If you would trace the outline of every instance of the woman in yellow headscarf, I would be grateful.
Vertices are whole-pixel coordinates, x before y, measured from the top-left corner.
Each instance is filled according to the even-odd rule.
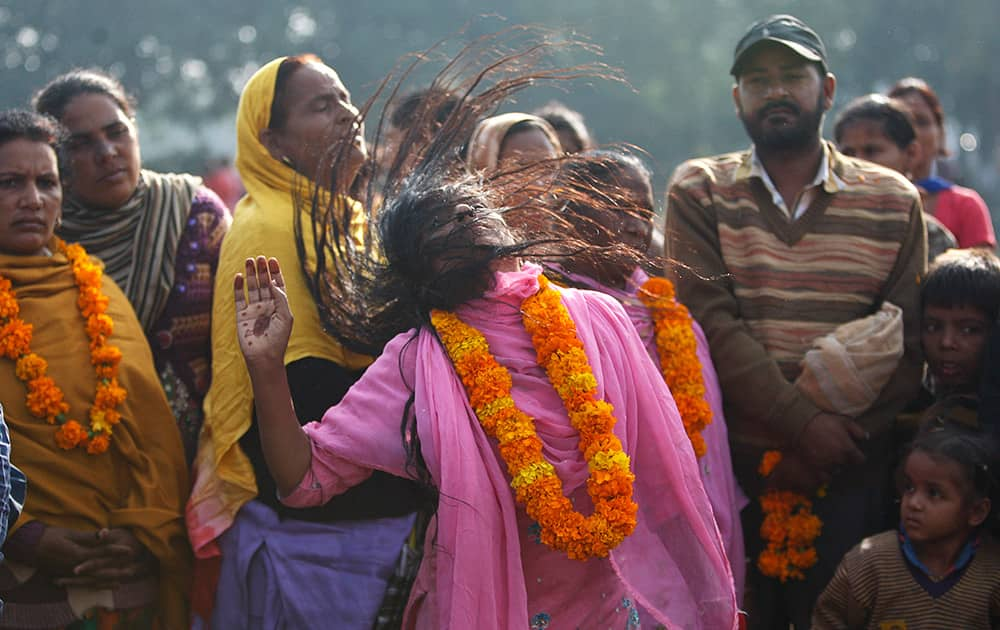
[[[318,419],[344,395],[372,358],[347,351],[324,331],[309,281],[317,262],[311,238],[296,238],[296,213],[303,213],[303,226],[313,225],[309,213],[313,194],[320,202],[330,191],[348,190],[367,156],[359,115],[337,73],[313,55],[275,59],[257,71],[244,88],[237,115],[237,153],[235,163],[248,193],[235,208],[233,224],[223,243],[219,263],[212,320],[212,384],[204,403],[205,419],[195,463],[195,483],[187,513],[189,531],[199,564],[194,597],[196,611],[215,627],[257,627],[321,627],[335,618],[340,628],[370,628],[403,543],[412,525],[417,499],[412,482],[378,472],[354,490],[316,509],[292,509],[281,505],[263,459],[255,421],[250,380],[238,346],[230,284],[250,256],[262,254],[293,262],[286,293],[298,317],[284,359],[300,423]],[[344,209],[362,217],[358,203],[342,196]],[[333,173],[330,164],[335,153],[342,167]]]

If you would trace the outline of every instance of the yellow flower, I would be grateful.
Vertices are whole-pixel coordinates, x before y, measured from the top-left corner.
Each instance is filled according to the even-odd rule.
[[[541,477],[554,475],[555,471],[551,464],[545,461],[540,462],[536,462],[526,467],[521,469],[511,482],[511,486],[516,489],[522,486],[534,483]]]
[[[629,470],[630,461],[628,455],[619,449],[618,451],[608,452],[599,452],[595,454],[593,458],[589,460],[588,466],[591,471],[598,470],[604,471],[614,469]]]
[[[107,413],[103,411],[92,409],[90,413],[90,422],[91,430],[95,432],[105,432],[110,433],[112,427],[112,423],[108,421]]]

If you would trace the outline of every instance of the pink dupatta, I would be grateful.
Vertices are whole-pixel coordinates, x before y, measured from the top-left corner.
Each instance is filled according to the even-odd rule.
[[[567,289],[561,295],[578,328],[599,384],[599,393],[616,407],[616,433],[632,459],[636,479],[635,498],[640,507],[637,530],[611,553],[610,564],[615,576],[650,616],[669,627],[727,628],[736,624],[736,608],[731,574],[689,444],[671,396],[621,307],[614,301]],[[447,628],[483,627],[528,628],[529,620],[515,503],[502,462],[480,427],[443,348],[430,331],[423,330],[417,342],[416,410],[424,457],[441,493],[436,540],[428,543],[448,551],[434,554],[436,578],[433,589],[437,611],[428,627]],[[482,308],[496,295],[521,300],[537,291],[538,267],[530,266],[520,273],[499,275],[497,286],[484,298],[459,309],[460,317],[480,330],[495,347],[506,334],[508,309]],[[578,452],[573,460],[553,461],[568,493],[584,485],[587,469]],[[544,428],[542,417],[535,415],[540,436],[563,433],[559,427]],[[660,416],[668,422],[650,421]]]
[[[425,558],[412,593],[405,628],[530,628],[531,613],[552,603],[553,627],[588,624],[588,615],[568,616],[567,601],[598,609],[616,604],[600,600],[604,593],[624,594],[645,617],[671,628],[735,629],[738,615],[732,575],[696,462],[670,393],[621,306],[609,297],[590,292],[560,290],[599,382],[599,394],[615,406],[616,432],[630,457],[636,477],[634,497],[639,506],[637,530],[606,558],[576,563],[529,539],[522,531],[523,512],[516,506],[504,465],[478,422],[447,355],[432,331],[423,328],[412,343],[413,331],[396,337],[340,404],[307,429],[313,442],[313,465],[297,491],[285,499],[290,505],[318,502],[364,478],[366,467],[407,474],[398,430],[408,386],[415,391],[414,409],[423,457],[440,495],[436,526],[428,534]],[[559,399],[536,362],[518,310],[522,300],[537,291],[538,266],[526,265],[522,271],[498,274],[495,289],[457,310],[460,316],[483,333],[499,361],[512,372],[516,404],[533,417],[548,460],[555,466],[566,492],[584,512],[587,467]],[[566,587],[550,586],[525,573],[540,559],[565,566]],[[367,424],[352,417],[365,413]]]
[[[698,462],[703,483],[713,508],[715,519],[723,539],[728,557],[734,562],[732,568],[738,601],[742,602],[745,579],[745,551],[740,511],[750,502],[739,486],[733,471],[721,390],[705,334],[697,321],[692,320],[697,346],[697,356],[701,365],[706,399],[711,409],[713,420],[702,432],[708,450]],[[649,309],[638,299],[638,290],[650,277],[637,266],[624,289],[607,286],[587,276],[560,271],[578,286],[584,286],[611,296],[621,302],[654,363],[659,366],[659,353],[656,343],[654,325]]]

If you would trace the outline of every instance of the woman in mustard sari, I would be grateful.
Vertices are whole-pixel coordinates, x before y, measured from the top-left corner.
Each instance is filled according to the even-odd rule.
[[[4,547],[6,561],[0,568],[0,597],[5,603],[0,619],[1,628],[180,628],[186,626],[190,555],[181,514],[188,483],[182,445],[141,327],[126,297],[80,245],[68,245],[52,236],[61,214],[62,193],[55,151],[58,128],[51,119],[28,112],[0,113],[0,393],[13,442],[12,461],[28,476],[30,486],[25,506]]]
[[[194,597],[197,615],[214,627],[321,627],[335,620],[338,628],[371,628],[402,547],[412,527],[419,497],[412,482],[378,472],[351,492],[315,509],[293,509],[280,505],[273,480],[264,463],[253,412],[254,397],[233,324],[235,313],[231,293],[232,277],[243,269],[245,257],[261,252],[291,262],[287,291],[298,317],[284,360],[300,423],[318,419],[357,379],[372,358],[347,351],[324,330],[310,285],[317,264],[311,235],[296,239],[297,212],[304,226],[312,226],[309,205],[315,193],[318,207],[326,207],[327,190],[348,190],[367,155],[357,109],[336,73],[313,56],[278,58],[258,70],[245,87],[238,107],[236,166],[248,192],[234,211],[234,221],[222,245],[212,319],[213,380],[205,401],[205,421],[195,462],[195,482],[186,517],[198,563]],[[361,216],[359,204],[342,196],[339,207]],[[336,173],[329,166],[334,155],[342,159]],[[297,241],[303,242],[304,266]]]

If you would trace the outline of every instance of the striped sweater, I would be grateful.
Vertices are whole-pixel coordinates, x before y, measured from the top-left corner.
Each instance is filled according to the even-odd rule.
[[[1000,628],[1000,548],[993,539],[984,534],[982,541],[973,558],[953,586],[935,599],[915,579],[902,553],[896,531],[887,531],[866,539],[850,551],[841,562],[832,580],[820,596],[813,613],[812,630],[883,630],[940,630],[944,629],[973,630]]]
[[[856,420],[875,435],[888,429],[894,416],[918,389],[921,366],[918,324],[919,282],[926,260],[925,228],[917,190],[901,176],[868,162],[847,158],[825,143],[824,148],[837,183],[829,181],[819,189],[808,209],[793,222],[775,205],[759,178],[750,177],[750,151],[688,161],[676,169],[668,194],[667,223],[668,253],[680,300],[686,304],[707,333],[725,399],[725,409],[734,446],[756,449],[789,446],[819,409],[793,386],[800,362],[813,340],[852,320],[873,314],[885,299],[903,308],[906,350],[899,369],[871,409]]]

